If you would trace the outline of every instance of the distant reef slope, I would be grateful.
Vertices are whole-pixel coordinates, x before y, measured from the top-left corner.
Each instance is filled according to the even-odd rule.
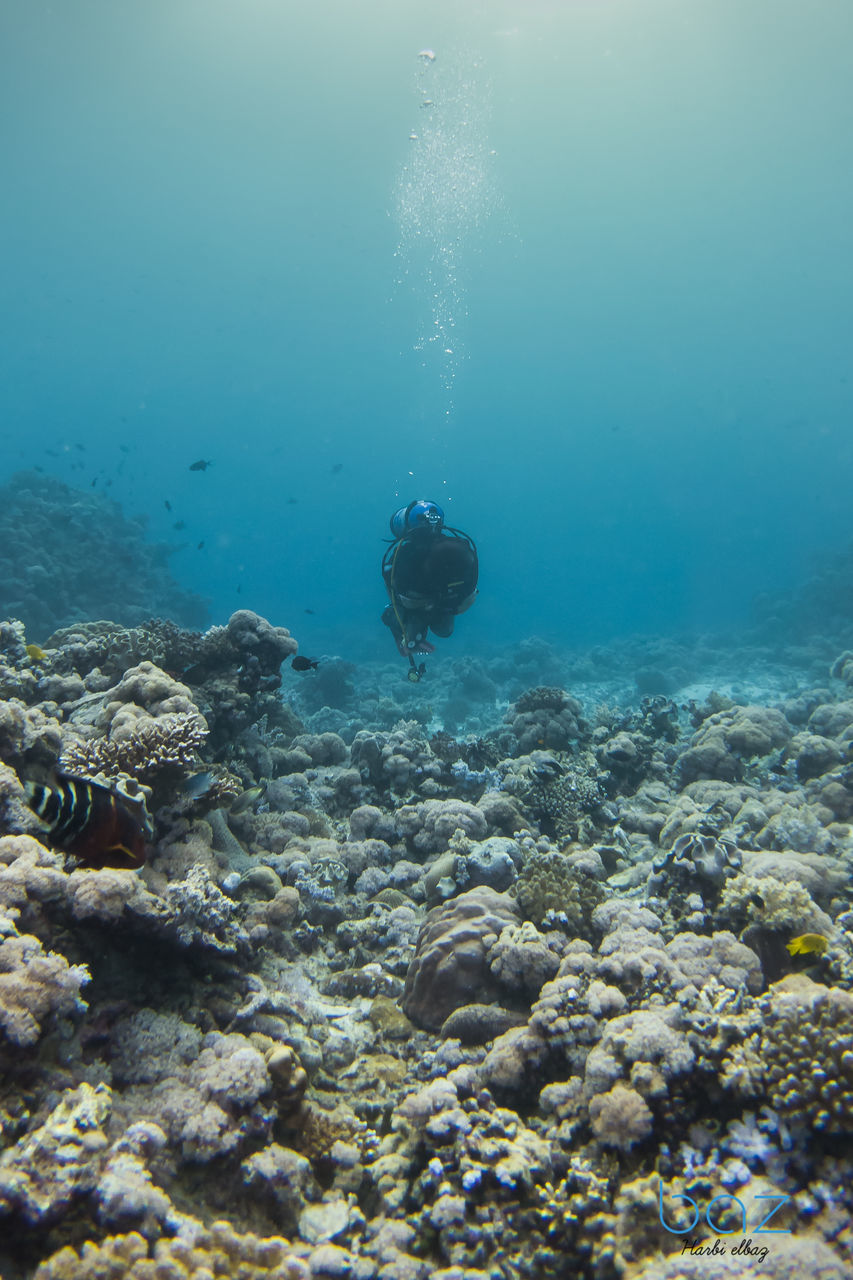
[[[209,619],[206,600],[179,587],[169,572],[168,561],[175,547],[145,541],[145,518],[126,518],[117,502],[97,493],[73,489],[55,478],[32,471],[17,473],[0,491],[0,616],[16,617],[24,622],[28,636],[37,639],[75,621],[104,617],[133,626],[153,616],[166,616],[186,626],[204,626]]]

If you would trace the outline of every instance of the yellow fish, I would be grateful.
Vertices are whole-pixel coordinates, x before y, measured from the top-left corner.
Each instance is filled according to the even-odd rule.
[[[825,936],[814,933],[808,933],[794,938],[785,945],[791,955],[810,954],[821,955],[825,953],[830,942]]]
[[[26,652],[31,661],[36,662],[42,662],[47,660],[48,656],[46,652],[39,646],[35,644],[27,644],[25,647]]]

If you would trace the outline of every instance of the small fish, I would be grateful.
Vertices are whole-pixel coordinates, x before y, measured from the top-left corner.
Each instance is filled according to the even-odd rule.
[[[294,670],[301,672],[305,672],[312,669],[316,669],[319,665],[319,660],[316,660],[301,656],[295,656],[292,660],[291,665]]]
[[[130,453],[130,447],[126,445],[122,444],[119,447],[120,451],[126,454]],[[127,421],[126,417],[122,417],[122,423]]]
[[[180,787],[180,791],[187,797],[191,799],[199,799],[209,793],[216,781],[216,775],[212,772],[207,770],[191,776],[184,780]]]
[[[343,468],[343,464],[339,462],[332,466],[331,470],[332,474],[337,474],[341,472]]]
[[[48,656],[44,650],[39,646],[35,644],[27,644],[25,648],[27,655],[32,662],[42,662],[47,661]]]
[[[88,867],[99,869],[106,867],[137,869],[145,862],[145,843],[154,833],[142,794],[137,800],[85,779],[59,773],[53,787],[29,782],[25,786],[29,806],[44,822],[53,841]]]
[[[179,520],[174,522],[172,527],[176,530],[181,530],[186,528],[186,522],[183,520]]]
[[[167,511],[172,512],[172,506],[169,499],[164,500],[164,505]]]
[[[287,502],[288,505],[296,505],[298,500],[293,497],[288,497]]]
[[[254,806],[264,795],[266,791],[266,783],[261,783],[246,790],[237,796],[229,808],[229,812],[234,815],[238,815],[245,812]]]
[[[200,550],[204,548],[205,544],[204,540],[200,540],[197,544],[196,550]]]
[[[315,611],[313,609],[309,608],[305,608],[304,613],[308,615],[314,615]]]
[[[212,465],[212,461],[200,459],[189,465],[189,471],[205,471],[208,467]]]
[[[97,483],[97,477],[94,477],[91,483],[91,487],[95,487]]]
[[[824,954],[828,949],[829,941],[824,935],[813,933],[807,933],[794,938],[785,945],[791,956],[813,954],[819,956]]]

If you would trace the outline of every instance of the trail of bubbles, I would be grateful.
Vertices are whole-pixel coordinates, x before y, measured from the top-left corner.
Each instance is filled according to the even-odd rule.
[[[400,265],[398,284],[411,287],[420,305],[421,322],[412,347],[423,354],[423,365],[435,364],[445,397],[445,417],[451,416],[454,382],[465,355],[461,323],[468,314],[463,268],[476,243],[476,236],[494,208],[496,200],[490,169],[494,153],[488,146],[489,85],[479,59],[457,55],[439,59],[430,49],[421,51],[415,83],[419,104],[418,122],[410,135],[411,151],[395,186],[395,208],[399,234],[396,256]]]

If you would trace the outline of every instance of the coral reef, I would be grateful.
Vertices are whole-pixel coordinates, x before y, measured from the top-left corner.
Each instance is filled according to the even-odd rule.
[[[145,541],[143,520],[127,520],[118,504],[90,490],[74,490],[52,477],[31,471],[17,474],[0,490],[2,529],[0,549],[0,615],[22,620],[29,634],[42,640],[58,627],[93,617],[109,618],[132,626],[161,613],[190,626],[204,620],[208,611],[204,600],[179,588],[168,573],[167,564],[174,547]]]
[[[629,641],[571,657],[533,639],[511,655],[451,661],[430,690],[388,680],[388,667],[323,658],[315,685],[281,668],[298,647],[290,632],[245,609],[202,634],[165,620],[71,621],[31,653],[21,621],[0,623],[0,1271],[7,1280],[166,1276],[384,1280],[628,1280],[655,1275],[851,1273],[853,1169],[845,1144],[853,1127],[853,783],[850,651],[774,669],[759,648],[755,679],[717,689],[704,677],[721,658],[710,642]],[[146,796],[153,825],[140,870],[93,869],[55,848],[27,803],[28,783],[49,782],[57,768]],[[768,1234],[764,1259],[693,1257],[682,1248],[691,1202],[735,1234],[745,1204],[749,1238],[758,1197],[785,1198],[783,1234]]]

